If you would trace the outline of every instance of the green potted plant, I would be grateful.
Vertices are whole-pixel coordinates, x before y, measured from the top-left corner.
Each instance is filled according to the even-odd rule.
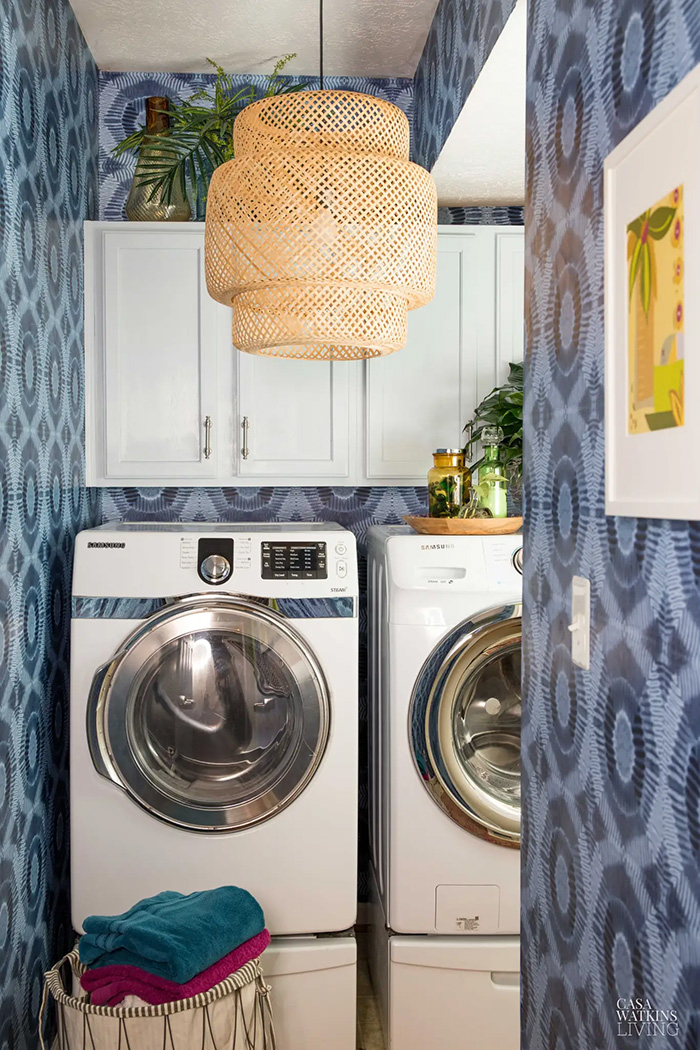
[[[493,389],[490,393],[476,408],[472,419],[463,429],[470,432],[465,451],[469,462],[473,446],[479,442],[485,427],[499,427],[503,433],[503,439],[500,445],[500,459],[505,467],[508,479],[509,513],[520,513],[518,507],[521,501],[523,446],[523,363],[510,363],[508,379],[504,384]],[[473,471],[480,465],[478,461],[471,466]]]
[[[232,77],[222,67],[207,59],[216,71],[216,78],[213,84],[198,90],[182,101],[170,99],[165,112],[169,121],[167,135],[152,135],[144,125],[118,143],[113,152],[117,156],[134,151],[140,158],[134,182],[150,188],[147,200],[169,205],[176,197],[190,195],[197,215],[201,213],[213,169],[233,157],[233,124],[239,113],[248,105],[260,98],[302,90],[307,84],[292,84],[280,74],[295,54],[288,54],[278,61],[262,93],[252,86],[236,88]]]

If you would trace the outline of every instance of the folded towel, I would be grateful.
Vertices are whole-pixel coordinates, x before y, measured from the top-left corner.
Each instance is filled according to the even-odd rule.
[[[125,1005],[128,997],[137,996],[146,1003],[156,1005],[189,998],[208,991],[250,961],[260,956],[271,942],[268,930],[264,930],[185,983],[175,983],[153,975],[137,967],[122,965],[110,965],[86,971],[81,978],[81,985],[85,991],[91,993],[91,1001],[93,1005],[108,1006]]]
[[[151,974],[179,984],[185,983],[242,944],[263,931],[266,925],[261,907],[250,893],[234,885],[185,895],[171,891],[165,891],[153,897],[142,900],[122,915],[112,916],[89,916],[84,923],[84,934],[79,943],[80,961],[88,967],[103,967],[109,965],[135,966]]]

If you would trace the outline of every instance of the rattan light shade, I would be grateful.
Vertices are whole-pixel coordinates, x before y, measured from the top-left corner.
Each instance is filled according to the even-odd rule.
[[[426,170],[409,162],[408,119],[396,106],[371,96],[343,91],[303,91],[265,99],[247,107],[234,122],[235,158],[214,170],[207,201],[205,262],[208,289],[213,298],[233,307],[233,343],[248,353],[311,359],[353,359],[387,355],[405,344],[407,311],[430,301],[435,285],[437,204],[434,181]]]

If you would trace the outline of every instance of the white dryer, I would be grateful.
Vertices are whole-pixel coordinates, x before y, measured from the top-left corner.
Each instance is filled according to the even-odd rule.
[[[88,913],[119,913],[141,898],[168,888],[186,892],[233,883],[249,889],[261,903],[274,942],[270,956],[278,983],[303,970],[306,991],[297,986],[299,1002],[306,998],[311,977],[327,970],[324,995],[332,995],[331,971],[336,972],[342,1031],[305,1032],[303,1045],[289,1034],[280,1043],[290,1050],[327,1045],[354,1046],[354,939],[308,937],[350,928],[356,918],[358,577],[354,536],[334,524],[232,525],[123,523],[86,531],[77,536],[73,579],[71,694],[71,864],[73,924],[79,931]],[[307,940],[287,946],[281,935],[304,935]]]
[[[464,1045],[464,1002],[447,1010],[448,1002],[472,1001],[474,1016],[499,1016],[496,1046],[503,1050],[518,1046],[519,894],[522,538],[517,536],[420,536],[405,527],[375,527],[368,532],[369,650],[371,749],[371,859],[375,901],[373,973],[381,994],[392,1047],[413,1050],[440,1016],[440,1050],[461,1050]],[[487,1028],[479,1025],[479,1047],[489,1047]],[[415,980],[427,990],[417,998]]]

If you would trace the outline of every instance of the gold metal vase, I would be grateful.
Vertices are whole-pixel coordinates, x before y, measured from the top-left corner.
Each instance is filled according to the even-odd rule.
[[[152,185],[142,183],[139,178],[145,166],[162,153],[154,139],[169,136],[169,102],[166,97],[153,96],[146,98],[146,130],[150,139],[140,150],[136,169],[125,208],[127,217],[130,221],[189,221],[191,217],[190,203],[176,180],[173,186],[170,202],[163,201],[159,192],[151,199]]]

